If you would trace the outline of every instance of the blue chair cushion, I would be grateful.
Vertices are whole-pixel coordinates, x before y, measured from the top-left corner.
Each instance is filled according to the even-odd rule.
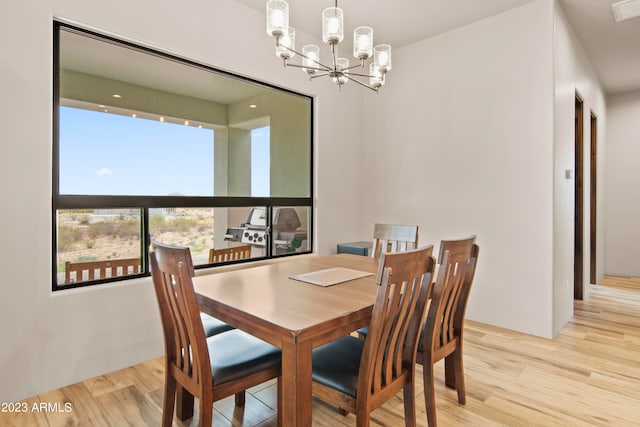
[[[362,336],[365,337],[367,336],[368,332],[368,325],[357,330],[357,333]]]
[[[223,332],[228,331],[234,328],[220,320],[205,313],[200,312],[200,315],[205,333],[205,337],[210,337]]]
[[[280,349],[240,330],[235,329],[207,338],[207,342],[211,364],[213,380],[214,385],[239,379],[256,372],[274,367],[281,368],[281,353]]]
[[[351,336],[345,336],[317,348],[313,350],[312,356],[313,370],[312,379],[316,382],[332,388],[355,398],[357,392],[358,376],[361,358],[365,341]]]

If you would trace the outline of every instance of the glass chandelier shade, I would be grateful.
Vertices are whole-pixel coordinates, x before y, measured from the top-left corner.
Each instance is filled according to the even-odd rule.
[[[278,43],[276,47],[276,55],[281,58],[286,60],[292,58],[295,54],[295,30],[293,27],[289,27],[285,34],[278,39]]]
[[[315,74],[317,70],[318,66],[320,51],[318,45],[305,45],[302,49],[302,70],[308,74]]]
[[[349,67],[349,62],[348,58],[336,58],[336,70],[337,74],[333,79],[334,82],[340,85],[345,84],[349,80],[347,75],[348,73],[347,71]]]
[[[328,7],[322,13],[322,34],[324,43],[335,44],[341,42],[344,37],[343,10],[337,7]]]
[[[384,77],[380,71],[375,65],[374,63],[371,63],[369,67],[369,85],[377,89],[383,85],[384,85]]]
[[[374,47],[374,63],[376,66],[383,74],[391,70],[392,66],[391,55],[391,46],[386,44],[382,44]]]
[[[276,37],[285,35],[289,27],[289,4],[284,0],[269,0],[266,5],[266,13],[267,19],[266,30],[268,35]]]
[[[391,46],[387,44],[381,44],[374,47],[373,38],[373,28],[366,26],[358,26],[353,32],[353,56],[358,61],[356,65],[350,66],[348,58],[338,57],[338,44],[344,40],[344,13],[335,0],[335,7],[328,7],[322,11],[322,40],[330,46],[331,60],[324,63],[320,60],[320,48],[316,45],[304,45],[300,52],[296,51],[295,42],[295,29],[289,26],[289,6],[286,0],[269,0],[266,4],[266,30],[268,35],[276,39],[276,55],[282,59],[285,67],[295,67],[299,68],[308,75],[310,80],[325,76],[330,77],[340,88],[346,83],[350,81],[377,92],[379,88],[385,85],[386,75],[392,69],[391,52]],[[302,59],[298,65],[288,61],[297,55]],[[367,61],[372,59],[371,63],[367,66]],[[355,67],[364,71],[355,71]]]
[[[373,51],[373,28],[365,26],[360,26],[362,27],[357,27],[354,31],[354,37],[353,41],[354,45],[353,50],[353,56],[357,59],[362,60],[366,60],[372,55]]]

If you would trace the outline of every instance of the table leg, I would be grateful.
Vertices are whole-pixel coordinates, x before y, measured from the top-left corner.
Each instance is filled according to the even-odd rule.
[[[282,346],[282,382],[283,414],[281,414],[282,424],[285,427],[310,427],[312,423],[312,350],[311,342],[300,343],[290,342]]]

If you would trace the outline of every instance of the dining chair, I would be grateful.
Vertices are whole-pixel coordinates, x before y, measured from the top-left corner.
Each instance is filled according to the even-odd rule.
[[[251,244],[246,244],[244,245],[231,247],[227,248],[217,249],[210,249],[209,254],[209,264],[238,260],[250,258],[251,254]]]
[[[278,348],[246,333],[235,329],[206,338],[192,281],[193,272],[188,248],[172,247],[155,242],[150,256],[153,281],[163,327],[165,347],[165,380],[162,425],[168,427],[172,424],[177,395],[179,403],[177,410],[178,418],[182,420],[193,416],[193,396],[199,398],[199,426],[211,426],[212,420],[213,402],[231,395],[236,395],[236,406],[244,405],[244,390],[273,378],[278,378],[278,416],[280,416],[282,403],[279,377],[281,373],[281,353]]]
[[[370,412],[403,390],[405,426],[416,426],[414,377],[417,342],[427,299],[431,287],[435,261],[432,255],[433,246],[423,248],[399,253],[383,253],[380,258],[376,281],[378,288],[370,323],[368,338],[364,340],[348,335],[314,349],[312,355],[313,394],[320,398],[356,415],[356,423],[358,427],[370,426]]]
[[[372,250],[370,256],[373,258],[379,258],[383,252],[401,252],[417,248],[418,242],[418,226],[405,225],[383,224],[375,223],[374,228]],[[355,331],[362,340],[368,333],[368,325]]]
[[[382,253],[387,252],[397,252],[409,250],[417,248],[418,244],[418,226],[406,225],[384,224],[375,223],[374,227],[373,240],[373,245],[371,253],[371,257],[375,258],[379,258]]]
[[[434,364],[444,358],[445,362],[445,383],[447,387],[457,390],[459,404],[466,404],[463,362],[463,336],[464,318],[469,295],[477,264],[479,247],[475,242],[476,237],[472,236],[464,239],[441,241],[437,278],[431,294],[430,303],[418,347],[416,362],[423,365],[424,392],[428,424],[431,427],[437,426],[434,384]]]
[[[214,335],[234,329],[233,327],[222,321],[201,311],[200,316],[206,337],[210,337]],[[180,248],[185,252],[184,256],[187,261],[188,269],[192,277],[195,277],[195,271],[189,247]],[[156,248],[160,243],[154,240],[152,243],[152,250]]]

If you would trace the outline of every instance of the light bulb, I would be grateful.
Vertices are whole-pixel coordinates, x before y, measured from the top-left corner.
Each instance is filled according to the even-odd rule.
[[[327,31],[332,34],[336,34],[338,32],[339,28],[339,22],[338,18],[334,17],[330,18],[329,18],[327,26]]]

